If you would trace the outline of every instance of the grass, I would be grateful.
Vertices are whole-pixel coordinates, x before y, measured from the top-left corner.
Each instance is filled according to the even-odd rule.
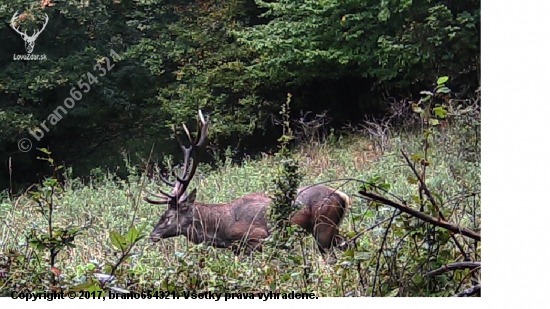
[[[451,295],[460,288],[469,287],[472,274],[467,271],[458,271],[427,279],[422,276],[429,270],[460,259],[460,253],[446,231],[429,225],[407,215],[399,215],[393,220],[378,224],[396,213],[394,209],[367,201],[356,194],[361,183],[354,181],[336,181],[328,183],[353,197],[353,205],[342,222],[341,231],[350,238],[370,228],[358,238],[356,246],[348,251],[336,253],[336,260],[329,263],[318,253],[313,237],[301,234],[294,235],[295,247],[288,253],[271,248],[251,256],[233,256],[232,251],[191,244],[183,236],[152,244],[146,238],[137,242],[128,258],[117,269],[115,281],[109,285],[131,291],[154,290],[171,290],[231,292],[311,292],[319,296],[430,296]],[[155,192],[160,185],[148,179],[133,175],[125,182],[106,172],[97,175],[85,185],[79,179],[66,181],[61,192],[54,194],[54,224],[58,226],[87,226],[83,234],[75,237],[74,248],[63,248],[56,259],[54,277],[48,263],[49,254],[31,247],[27,238],[31,230],[45,231],[47,223],[36,209],[36,202],[27,194],[12,200],[4,198],[0,203],[0,296],[14,290],[49,290],[54,280],[59,288],[90,287],[85,283],[98,282],[93,273],[108,272],[109,264],[115,264],[121,255],[111,241],[111,231],[126,233],[131,225],[144,226],[144,232],[149,233],[165,209],[147,204],[141,198],[145,191]],[[338,138],[332,135],[323,143],[311,142],[294,150],[305,174],[303,185],[339,179],[377,180],[391,185],[389,192],[415,207],[419,188],[411,179],[412,174],[399,151],[403,147],[412,154],[422,150],[420,133],[402,133],[390,139],[383,155],[374,151],[373,141],[361,134]],[[474,230],[480,228],[480,167],[479,154],[473,156],[465,150],[463,127],[444,128],[431,147],[431,160],[426,179],[427,186],[441,198],[443,211],[448,221]],[[212,203],[223,203],[250,192],[271,190],[277,159],[265,156],[256,160],[248,158],[238,167],[228,160],[216,171],[201,165],[191,185],[199,190],[197,200]],[[464,238],[458,237],[461,244],[479,260],[480,248]]]

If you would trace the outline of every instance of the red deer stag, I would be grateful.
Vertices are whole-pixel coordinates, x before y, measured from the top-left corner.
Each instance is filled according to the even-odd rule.
[[[181,176],[173,172],[177,180],[173,183],[161,176],[161,180],[173,188],[172,194],[159,190],[160,194],[151,194],[160,200],[154,200],[144,197],[148,203],[159,205],[167,205],[168,209],[163,214],[150,235],[150,240],[155,243],[161,239],[183,235],[196,244],[204,242],[218,248],[234,248],[233,244],[240,243],[245,245],[245,251],[249,253],[254,250],[261,250],[261,240],[269,236],[266,212],[272,201],[265,193],[253,193],[245,195],[229,203],[221,204],[208,204],[195,201],[197,189],[187,193],[188,186],[195,173],[198,164],[197,153],[205,144],[209,125],[199,110],[197,137],[193,139],[184,123],[183,127],[192,144],[188,147],[184,146],[178,138],[178,142],[184,154],[183,172]],[[299,187],[297,200],[297,204],[303,207],[291,217],[291,221],[315,236],[319,249],[323,254],[334,245],[338,245],[342,238],[338,233],[338,227],[347,207],[351,204],[350,198],[346,194],[330,187],[322,185]],[[191,156],[195,154],[191,162]]]

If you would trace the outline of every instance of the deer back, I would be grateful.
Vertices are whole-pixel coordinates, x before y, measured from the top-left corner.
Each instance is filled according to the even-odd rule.
[[[291,221],[300,226],[313,235],[318,244],[319,250],[323,253],[335,245],[343,245],[337,242],[342,240],[338,228],[345,213],[345,210],[351,206],[351,200],[348,195],[334,188],[324,185],[316,185],[312,186],[306,186],[299,188],[296,203],[300,208],[292,218]]]

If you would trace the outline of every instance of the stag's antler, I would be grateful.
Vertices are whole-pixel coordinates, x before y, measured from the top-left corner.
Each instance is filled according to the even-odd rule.
[[[47,14],[45,14],[45,20],[43,23],[42,29],[37,32],[34,29],[33,35],[29,37],[26,32],[26,30],[24,33],[19,30],[19,26],[17,25],[16,27],[16,20],[19,16],[18,15],[18,11],[16,11],[12,17],[10,24],[15,31],[19,34],[25,38],[36,38],[45,28],[49,20],[49,18]]]
[[[37,32],[35,29],[32,36],[28,36],[26,32],[26,30],[24,33],[19,30],[19,25],[16,25],[16,19],[18,15],[18,14],[17,10],[12,17],[11,21],[10,22],[11,27],[19,34],[20,34],[23,39],[25,43],[25,47],[28,53],[32,53],[32,52],[34,48],[35,42],[38,36],[45,28],[48,22],[49,18],[46,13],[45,16],[45,20],[43,24],[42,29]]]
[[[161,200],[154,200],[144,197],[144,200],[149,203],[158,205],[170,203],[170,204],[174,203],[174,205],[186,197],[186,191],[196,171],[198,164],[198,154],[199,152],[205,144],[208,132],[209,124],[205,119],[200,109],[198,112],[198,131],[197,136],[193,139],[186,125],[183,123],[183,128],[188,138],[192,142],[189,147],[185,147],[177,135],[175,136],[184,154],[184,159],[183,172],[180,177],[174,170],[172,173],[176,178],[176,182],[172,183],[168,179],[161,175],[161,180],[173,188],[172,194],[159,190],[160,194],[150,193]],[[190,158],[193,154],[195,151],[195,155],[191,163]]]
[[[42,29],[40,30],[36,33],[35,34],[36,30],[34,31],[32,36],[30,37],[35,38],[45,29],[45,28],[49,20],[49,18],[47,14],[45,14],[45,21],[43,23]]]
[[[10,24],[15,31],[22,36],[27,37],[26,32],[24,33],[23,34],[20,30],[19,32],[19,28],[15,23],[18,16],[18,11],[16,11],[12,17]]]

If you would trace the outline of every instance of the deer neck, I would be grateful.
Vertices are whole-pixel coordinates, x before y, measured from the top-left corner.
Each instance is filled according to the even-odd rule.
[[[226,232],[227,228],[225,220],[227,220],[228,212],[224,205],[226,204],[213,204],[195,203],[193,213],[193,221],[187,230],[187,237],[196,244],[205,242],[216,247],[223,248],[228,248],[231,242],[227,239]]]

